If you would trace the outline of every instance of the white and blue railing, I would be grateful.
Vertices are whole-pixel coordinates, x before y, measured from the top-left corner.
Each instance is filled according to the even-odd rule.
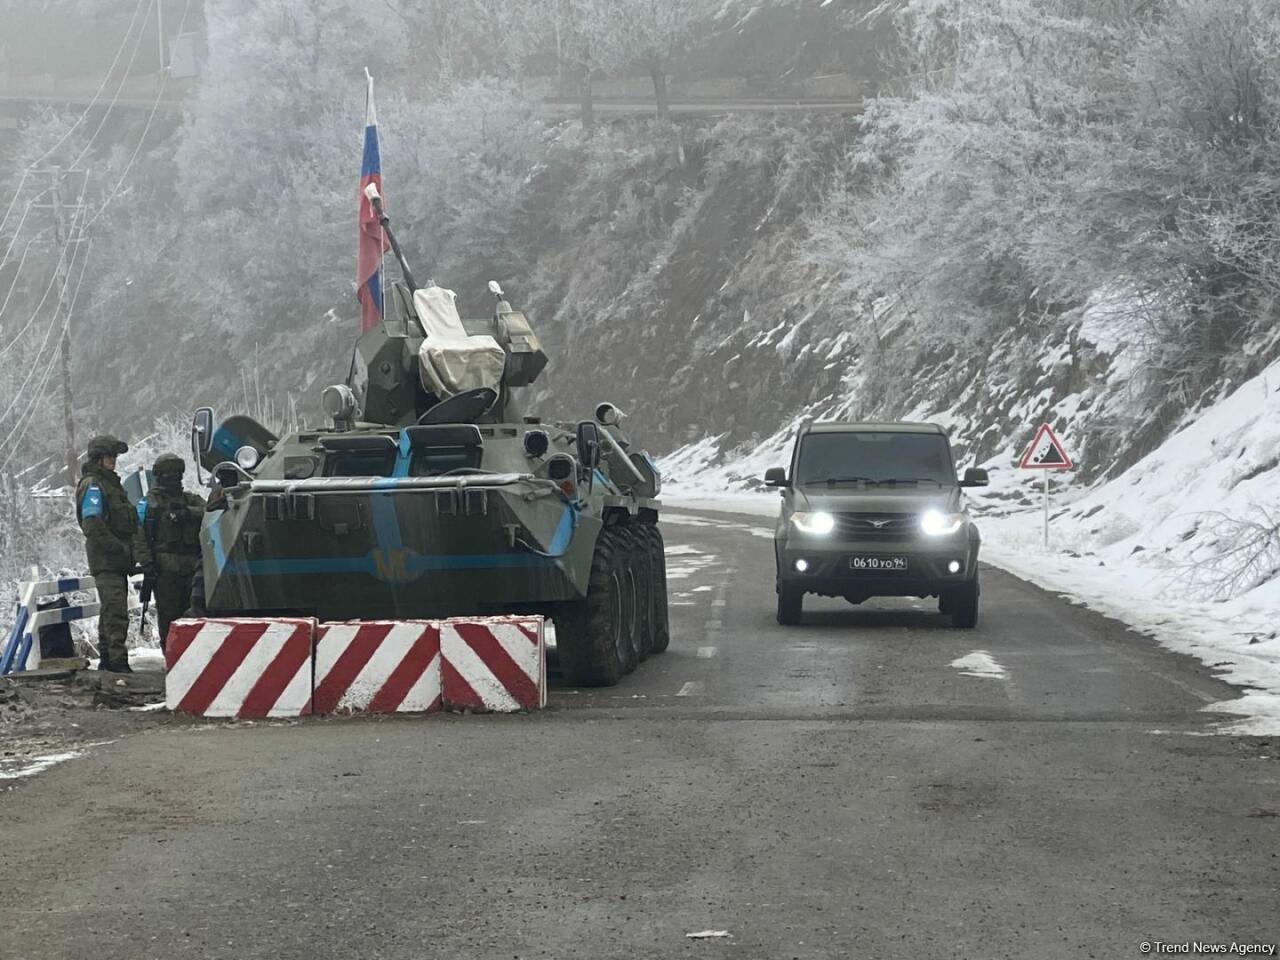
[[[38,599],[84,591],[96,590],[95,578],[88,576],[42,581],[31,581],[20,584],[18,604],[14,624],[0,654],[0,675],[39,668],[41,659],[39,631],[42,626],[74,622],[98,616],[101,604],[97,602],[39,610]],[[140,606],[135,593],[132,589],[129,593],[129,609]]]

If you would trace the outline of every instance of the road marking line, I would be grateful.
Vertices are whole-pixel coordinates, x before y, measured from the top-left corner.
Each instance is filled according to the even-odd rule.
[[[714,599],[711,603],[711,607],[723,607],[727,606],[727,602],[724,598]]]
[[[707,620],[705,625],[708,630],[717,630],[722,629],[723,625],[722,621],[718,619],[711,620]]]
[[[712,659],[716,654],[717,650],[717,646],[704,646],[697,649],[697,658],[702,659]]]
[[[676,694],[677,697],[683,697],[695,695],[701,692],[703,686],[702,682],[690,681],[684,684]]]
[[[950,665],[961,672],[961,675],[989,679],[1007,679],[1007,670],[985,650],[976,650],[966,656],[953,660]]]

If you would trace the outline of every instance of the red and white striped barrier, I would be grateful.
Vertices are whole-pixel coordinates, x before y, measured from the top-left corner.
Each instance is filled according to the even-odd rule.
[[[312,713],[312,657],[315,620],[306,619],[272,619],[218,619],[176,620],[171,627],[166,646],[166,703],[169,709],[209,717],[259,718],[300,716]]]
[[[315,648],[314,711],[321,714],[365,712],[378,713],[439,711],[442,705],[441,691],[440,629],[436,623],[424,621],[362,621],[349,623],[324,623],[319,626]]]
[[[490,712],[513,712],[542,708],[546,703],[546,665],[543,621],[541,617],[473,618],[440,621],[443,701],[447,709],[468,709]]]
[[[209,717],[263,718],[338,713],[434,712],[443,709],[506,712],[538,709],[546,705],[547,688],[544,628],[542,617],[479,617],[431,621],[368,621],[316,624],[315,620],[290,618],[177,620],[170,629],[166,657],[166,698],[168,709]]]

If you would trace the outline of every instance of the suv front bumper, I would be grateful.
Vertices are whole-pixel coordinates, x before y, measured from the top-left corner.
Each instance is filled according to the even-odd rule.
[[[842,597],[858,601],[874,596],[931,596],[976,579],[980,541],[976,527],[970,524],[955,535],[935,538],[920,537],[896,542],[840,540],[794,535],[775,540],[779,586],[798,587],[809,593]],[[860,563],[882,563],[905,560],[906,570],[864,569]]]

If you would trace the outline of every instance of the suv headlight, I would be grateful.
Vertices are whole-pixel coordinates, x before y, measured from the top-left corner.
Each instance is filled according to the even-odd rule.
[[[806,534],[821,535],[831,534],[835,527],[835,519],[833,515],[827,512],[795,512],[792,517],[792,521],[798,530]]]
[[[930,536],[941,536],[953,534],[959,531],[966,521],[966,515],[962,513],[944,513],[938,510],[928,510],[920,518],[920,525],[923,532]]]

